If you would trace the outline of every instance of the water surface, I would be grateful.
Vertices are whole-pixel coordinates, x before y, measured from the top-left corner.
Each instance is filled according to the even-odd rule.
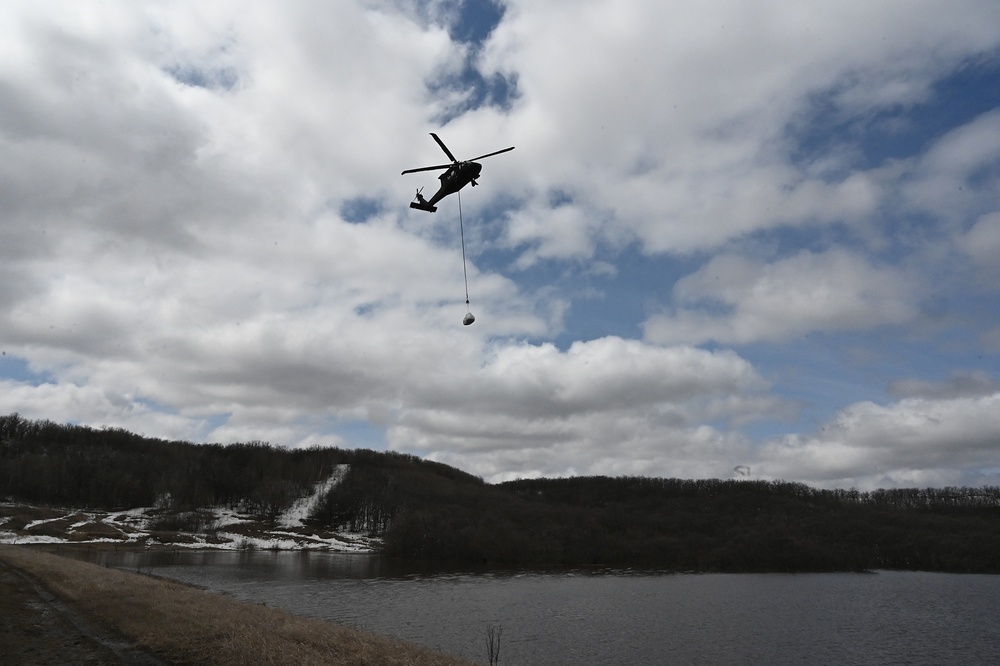
[[[502,624],[501,664],[893,664],[1000,664],[1000,576],[891,572],[868,574],[679,574],[624,572],[506,572],[458,573],[400,565],[374,555],[303,552],[180,552],[172,553],[92,553],[89,557],[104,564],[165,576],[247,600],[396,637],[485,662],[487,628]]]

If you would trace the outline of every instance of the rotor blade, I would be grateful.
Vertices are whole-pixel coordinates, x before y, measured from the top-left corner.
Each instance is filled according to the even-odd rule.
[[[478,157],[473,158],[468,161],[474,161],[495,155],[503,153],[508,152],[514,149],[514,147],[510,147],[505,149],[482,155]]]
[[[450,151],[445,145],[441,139],[434,133],[429,133],[439,145],[449,158],[454,162],[458,161]]]
[[[430,166],[412,169],[402,171],[401,174],[402,175],[410,173],[427,171],[445,169],[450,168],[453,164],[447,164],[445,165]]]

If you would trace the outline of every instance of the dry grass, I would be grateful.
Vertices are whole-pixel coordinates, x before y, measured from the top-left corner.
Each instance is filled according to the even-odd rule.
[[[245,603],[169,581],[138,575],[44,553],[21,546],[0,546],[0,559],[37,579],[54,594],[71,604],[92,620],[114,630],[165,659],[179,664],[211,664],[241,666],[248,664],[315,664],[456,665],[470,662],[399,641],[366,633],[327,622],[303,618],[264,606]]]

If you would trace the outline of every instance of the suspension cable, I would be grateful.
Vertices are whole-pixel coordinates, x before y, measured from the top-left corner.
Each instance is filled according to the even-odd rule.
[[[470,302],[469,297],[468,279],[466,264],[466,254],[464,236],[464,225],[462,213],[461,198],[461,194],[459,190],[458,195],[458,199],[460,218],[460,229],[462,249],[463,271],[465,283],[466,301],[468,307]]]

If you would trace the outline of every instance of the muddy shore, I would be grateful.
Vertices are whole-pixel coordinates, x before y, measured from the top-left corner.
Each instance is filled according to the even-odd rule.
[[[266,606],[246,603],[174,582],[98,566],[42,552],[29,547],[0,545],[0,654],[6,664],[134,664],[140,666],[166,664],[307,664],[466,665],[472,663],[418,646],[321,621],[298,617]]]

